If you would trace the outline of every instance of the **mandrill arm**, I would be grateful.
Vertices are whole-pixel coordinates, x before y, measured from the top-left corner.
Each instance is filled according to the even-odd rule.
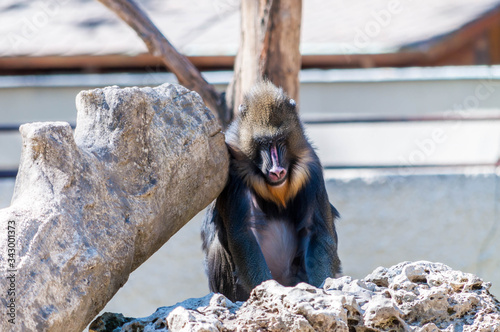
[[[267,280],[272,279],[271,273],[266,263],[264,256],[256,239],[250,228],[251,224],[252,214],[251,201],[243,198],[248,196],[248,189],[237,176],[230,175],[229,182],[221,195],[222,199],[219,198],[218,202],[225,202],[223,209],[226,216],[222,219],[226,221],[224,225],[227,232],[227,244],[235,266],[237,278],[236,282],[241,286],[249,293],[254,287]]]
[[[338,241],[334,223],[339,216],[338,211],[329,202],[325,187],[320,164],[316,156],[316,161],[308,166],[311,172],[311,177],[309,182],[303,190],[301,201],[306,202],[303,206],[305,210],[303,215],[305,219],[302,224],[305,225],[308,233],[303,239],[308,242],[305,246],[304,259],[304,265],[306,272],[308,283],[319,288],[326,278],[331,277],[336,277],[341,271],[341,263],[337,253],[337,245]]]
[[[318,232],[311,236],[309,245],[305,254],[305,266],[308,278],[308,283],[319,288],[326,278],[331,277],[335,277],[340,271],[340,261],[336,252],[336,240],[334,241],[332,234],[325,230],[325,232]]]

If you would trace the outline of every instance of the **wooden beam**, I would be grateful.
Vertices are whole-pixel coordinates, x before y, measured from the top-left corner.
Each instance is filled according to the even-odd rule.
[[[425,54],[420,52],[403,52],[399,53],[369,54],[349,54],[341,55],[337,54],[329,55],[302,55],[302,68],[360,68],[367,67],[367,63],[371,67],[393,67],[410,66],[415,63],[421,61],[425,58]]]
[[[0,57],[0,70],[52,69],[59,69],[84,68],[97,69],[132,68],[164,66],[163,61],[157,57],[149,54],[140,54],[135,56],[119,55],[90,55],[68,56],[52,56],[32,57],[28,56],[22,57]],[[232,68],[234,61],[234,56],[201,56],[197,57],[187,57],[197,68],[207,69],[216,68]]]
[[[489,36],[489,46],[490,64],[500,64],[500,20],[490,29]]]
[[[106,71],[120,69],[139,69],[149,67],[165,67],[160,59],[149,54],[140,54],[135,56],[117,55],[92,55],[70,56],[16,57],[0,57],[0,75],[3,71],[50,70],[78,69],[85,70]],[[377,67],[390,66],[407,66],[424,58],[425,54],[414,52],[405,52],[401,53],[375,54],[331,55],[302,55],[302,68],[356,68],[363,67],[363,64],[370,63]],[[235,56],[194,56],[188,58],[199,70],[233,70]]]

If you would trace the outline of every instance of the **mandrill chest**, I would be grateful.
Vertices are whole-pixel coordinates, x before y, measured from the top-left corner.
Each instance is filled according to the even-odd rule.
[[[297,283],[296,277],[298,268],[294,263],[299,249],[297,233],[293,220],[284,213],[280,214],[275,211],[271,212],[260,206],[250,192],[247,192],[251,206],[250,208],[249,229],[254,236],[261,250],[273,278],[283,285],[290,286]]]

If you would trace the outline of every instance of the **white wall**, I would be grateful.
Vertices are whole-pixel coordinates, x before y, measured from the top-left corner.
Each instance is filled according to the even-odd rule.
[[[419,116],[443,114],[467,119],[478,114],[500,116],[500,66],[482,67],[403,68],[336,70],[308,70],[301,73],[301,91],[300,102],[301,114],[306,118],[317,115],[342,117],[364,116]],[[65,121],[75,124],[76,120],[75,98],[78,91],[111,85],[130,86],[154,85],[177,81],[173,75],[162,73],[143,74],[71,75],[61,75],[34,77],[4,77],[0,79],[0,124],[15,124],[37,121]],[[341,134],[327,142],[320,140],[316,144],[329,143],[332,147],[349,142],[357,148],[334,156],[327,161],[336,165],[371,164],[394,162],[394,156],[405,155],[404,151],[415,149],[415,140],[429,135],[420,133],[430,128],[424,124],[410,127],[404,124],[375,125],[350,124],[328,128],[333,133],[337,130]],[[491,135],[498,135],[498,122],[487,120],[481,124],[464,121],[441,124],[450,138],[434,156],[440,163],[443,159],[459,161],[464,138],[469,144],[466,161],[479,155],[478,161],[491,160],[492,153],[498,155],[499,150],[495,150],[498,139]],[[0,170],[15,168],[19,160],[21,143],[20,135],[16,132],[0,133]],[[206,74],[207,79],[223,90],[231,77],[231,72],[212,72]],[[382,144],[386,152],[374,153]],[[477,148],[482,149],[475,154],[471,151]],[[322,130],[319,125],[314,130]],[[367,137],[362,142],[359,137]]]
[[[465,168],[462,173],[447,169],[403,175],[392,172],[383,174],[366,171],[346,171],[331,173],[327,176],[327,186],[330,198],[340,211],[342,218],[338,223],[340,254],[346,274],[361,277],[378,266],[390,266],[405,260],[425,260],[442,262],[453,268],[476,274],[488,281],[493,282],[493,293],[500,297],[500,218],[500,168],[491,167],[479,168]]]

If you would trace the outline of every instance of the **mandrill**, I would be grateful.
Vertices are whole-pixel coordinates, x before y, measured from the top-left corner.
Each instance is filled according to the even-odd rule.
[[[340,261],[337,254],[337,236],[334,223],[339,214],[329,202],[319,159],[305,135],[295,101],[270,82],[265,81],[258,84],[245,96],[237,117],[226,132],[226,141],[231,157],[228,182],[220,195],[208,210],[202,228],[203,249],[210,290],[221,293],[233,301],[246,301],[252,289],[264,281],[274,279],[284,286],[291,286],[304,282],[319,287],[327,277],[334,277],[341,272]]]

